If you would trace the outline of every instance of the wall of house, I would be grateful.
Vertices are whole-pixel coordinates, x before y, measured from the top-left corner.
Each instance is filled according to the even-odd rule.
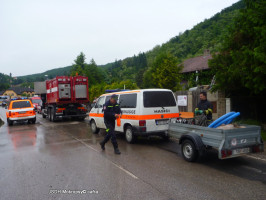
[[[207,92],[207,98],[213,105],[213,120],[214,120],[220,117],[226,113],[231,111],[231,101],[229,98],[225,98],[225,96],[224,92],[218,91],[217,92],[211,93],[212,92]],[[176,96],[181,95],[187,95],[187,107],[179,106],[179,110],[185,112],[194,112],[195,109],[199,101],[199,93],[203,90],[198,90],[196,91],[179,91],[175,93]]]
[[[19,97],[18,96],[13,90],[6,90],[3,95],[8,96],[12,97],[11,98],[15,97]]]
[[[3,94],[3,95],[8,96],[12,97],[10,98],[17,97],[22,97],[22,95],[16,93],[15,91],[11,90],[6,90]],[[23,93],[30,97],[33,97],[35,93],[36,92],[25,92]]]

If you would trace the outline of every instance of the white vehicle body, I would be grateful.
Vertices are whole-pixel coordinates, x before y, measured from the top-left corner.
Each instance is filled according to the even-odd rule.
[[[100,129],[106,129],[104,122],[103,106],[110,98],[114,94],[118,95],[118,103],[120,106],[122,113],[121,121],[121,125],[118,127],[116,122],[115,132],[126,132],[126,138],[129,143],[132,138],[127,138],[127,128],[131,126],[132,136],[133,137],[138,135],[142,136],[157,135],[167,137],[168,133],[169,123],[175,121],[179,117],[179,113],[178,108],[174,94],[171,90],[163,89],[143,89],[139,90],[136,90],[104,94],[99,97],[98,100],[90,112],[89,117],[90,124],[92,125],[93,132]]]

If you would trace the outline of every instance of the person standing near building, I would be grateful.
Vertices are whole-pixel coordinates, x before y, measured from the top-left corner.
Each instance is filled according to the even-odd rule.
[[[106,135],[103,141],[100,142],[100,143],[102,150],[105,150],[105,145],[110,139],[111,137],[111,141],[113,145],[115,154],[121,154],[121,153],[118,148],[118,144],[116,139],[115,128],[115,123],[116,119],[120,117],[121,113],[121,110],[118,104],[117,103],[118,96],[114,94],[114,95],[111,96],[110,100],[105,103],[103,107],[104,117],[104,122],[106,126]]]
[[[197,106],[197,109],[196,107],[195,111],[200,110],[202,110],[206,116],[209,121],[213,120],[212,119],[213,106],[207,99],[207,93],[203,91],[204,92],[200,92],[200,101]]]

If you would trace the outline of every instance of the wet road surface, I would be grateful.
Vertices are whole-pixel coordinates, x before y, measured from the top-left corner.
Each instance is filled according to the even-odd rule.
[[[179,199],[262,199],[266,199],[266,154],[264,153],[225,160],[219,160],[214,152],[210,152],[207,156],[197,163],[190,163],[183,160],[180,153],[180,148],[176,140],[164,141],[159,138],[141,139],[135,144],[127,144],[123,135],[118,135],[118,141],[121,155],[115,155],[110,141],[106,146],[106,152],[101,151],[99,144],[104,135],[104,130],[96,135],[91,133],[90,128],[86,121],[63,121],[52,123],[38,115],[36,124],[16,123],[10,127],[5,123],[0,129],[0,199],[108,199],[160,199],[164,200]],[[6,109],[0,108],[0,115],[6,122],[5,113]]]

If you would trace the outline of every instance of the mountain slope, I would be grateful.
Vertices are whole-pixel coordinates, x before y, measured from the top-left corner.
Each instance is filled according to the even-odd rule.
[[[111,80],[122,80],[129,79],[137,83],[141,88],[144,74],[151,66],[154,61],[156,56],[164,52],[168,52],[178,58],[180,63],[184,60],[188,58],[194,57],[203,54],[204,50],[209,49],[211,53],[219,51],[224,36],[228,34],[228,27],[232,26],[234,19],[239,13],[240,9],[245,8],[245,4],[242,0],[229,7],[224,9],[209,19],[207,19],[203,22],[199,23],[190,30],[187,30],[183,33],[177,36],[172,38],[167,42],[161,45],[157,45],[151,50],[145,53],[141,53],[137,56],[130,57],[123,60],[119,60],[113,63],[110,63],[105,66],[101,66],[109,71],[109,75]],[[138,62],[136,61],[136,57],[140,61]]]
[[[17,77],[17,79],[16,81],[15,79],[13,84],[19,84],[25,82],[43,81],[44,81],[46,77],[45,75],[47,75],[49,79],[54,78],[56,76],[64,75],[68,75],[70,74],[71,66],[66,66],[68,67],[57,68],[46,71],[41,73]]]

